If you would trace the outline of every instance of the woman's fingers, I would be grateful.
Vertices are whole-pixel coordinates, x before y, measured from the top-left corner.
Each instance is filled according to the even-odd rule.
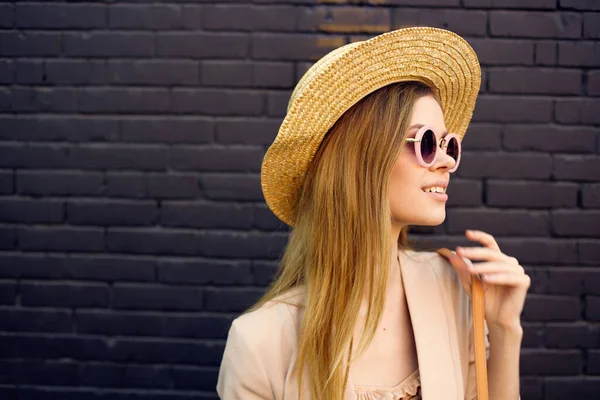
[[[482,231],[474,230],[467,230],[466,235],[468,239],[480,242],[484,246],[493,250],[501,251],[496,241],[493,236],[489,234]]]
[[[528,288],[530,286],[531,280],[529,276],[524,274],[523,275],[511,273],[498,273],[494,274],[485,274],[481,276],[483,281],[494,285],[513,286],[523,286]]]
[[[524,268],[519,265],[515,266],[511,264],[507,264],[502,262],[486,262],[475,264],[468,269],[471,274],[490,274],[503,273],[521,275],[525,274]]]
[[[518,266],[519,264],[518,260],[514,257],[508,256],[498,251],[483,247],[459,247],[455,250],[460,256],[465,257],[471,260],[486,261],[499,261],[507,263],[513,265]]]

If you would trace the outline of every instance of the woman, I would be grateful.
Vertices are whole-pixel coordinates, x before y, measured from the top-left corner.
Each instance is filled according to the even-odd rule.
[[[283,221],[293,227],[278,276],[263,298],[231,326],[216,388],[222,399],[427,399],[476,399],[471,316],[469,297],[472,274],[481,274],[485,289],[485,315],[489,336],[488,374],[490,399],[517,399],[519,395],[519,355],[522,336],[520,317],[530,280],[517,260],[502,253],[493,237],[483,232],[466,232],[467,238],[484,246],[458,249],[449,261],[435,253],[412,252],[405,243],[409,225],[439,225],[445,219],[446,188],[460,161],[460,143],[470,121],[480,84],[480,68],[475,54],[465,40],[450,32],[433,28],[409,28],[383,34],[367,41],[346,45],[322,58],[305,74],[293,93],[279,134],[263,159],[262,186],[269,207]]]

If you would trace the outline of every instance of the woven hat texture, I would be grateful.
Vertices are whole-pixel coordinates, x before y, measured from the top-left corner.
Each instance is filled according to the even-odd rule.
[[[261,169],[261,185],[266,202],[275,215],[288,225],[293,226],[295,217],[294,205],[308,168],[326,133],[345,112],[367,95],[389,84],[406,81],[419,81],[431,87],[439,98],[448,131],[457,134],[462,140],[472,116],[481,80],[480,66],[475,52],[464,39],[452,32],[438,28],[414,27],[392,31],[365,41],[351,43],[334,50],[319,60],[306,72],[293,91],[285,117],[274,141],[265,154]]]

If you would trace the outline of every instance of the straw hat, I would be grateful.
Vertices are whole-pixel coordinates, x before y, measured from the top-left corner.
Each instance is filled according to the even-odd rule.
[[[459,36],[447,30],[427,27],[414,27],[401,29],[383,34],[369,40],[348,44],[330,52],[312,66],[301,79],[292,94],[285,117],[274,141],[264,157],[261,170],[261,185],[267,204],[277,217],[290,226],[294,224],[296,199],[309,165],[326,133],[343,114],[361,99],[378,89],[393,83],[405,81],[420,81],[431,87],[440,99],[446,125],[449,131],[457,134],[462,140],[471,119],[480,85],[481,73],[477,56],[469,44]]]

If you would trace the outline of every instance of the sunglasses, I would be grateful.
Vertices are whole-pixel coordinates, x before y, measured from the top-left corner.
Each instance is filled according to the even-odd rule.
[[[455,160],[455,165],[449,172],[451,173],[456,171],[460,162],[461,154],[461,146],[459,138],[456,134],[449,133],[444,137],[439,140],[439,147],[437,137],[431,127],[423,126],[417,132],[414,138],[407,138],[406,141],[411,143],[415,143],[414,150],[420,164],[425,167],[429,167],[434,164],[438,154],[438,147]]]

